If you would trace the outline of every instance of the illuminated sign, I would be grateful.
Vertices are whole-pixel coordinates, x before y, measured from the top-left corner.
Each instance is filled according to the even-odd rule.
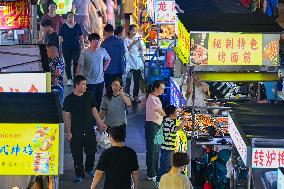
[[[252,148],[252,168],[274,168],[283,167],[284,165],[284,148],[259,148],[255,147],[257,148]]]
[[[59,124],[46,124],[42,123],[38,124],[18,124],[4,123],[0,125],[0,175],[58,175],[59,159]]]
[[[208,65],[262,65],[262,34],[251,34],[229,33],[209,33],[208,52]]]
[[[175,1],[169,0],[156,0],[155,11],[155,23],[158,24],[175,24],[177,19],[177,18],[176,14]]]
[[[25,29],[29,27],[29,5],[27,0],[16,0],[18,1],[10,2],[0,2],[0,29]]]
[[[182,97],[182,101],[180,105],[180,103],[181,93],[179,87],[179,86],[174,79],[174,78],[171,77],[170,80],[170,104],[176,106],[174,107],[178,107],[185,106],[186,105],[186,101],[184,97]]]
[[[228,131],[235,146],[237,150],[245,165],[247,165],[247,161],[248,149],[238,129],[234,123],[233,120],[229,114],[228,116]]]
[[[190,42],[191,40],[190,50],[191,54],[190,59],[191,64],[197,65],[230,66],[258,66],[262,65],[269,66],[277,66],[279,62],[279,34],[253,34],[231,33],[223,33],[219,32],[215,33],[197,32],[192,32],[190,35]]]
[[[183,24],[178,19],[178,41],[177,48],[175,50],[176,53],[179,58],[182,62],[183,64],[187,64],[189,63],[190,47],[190,35],[187,31]]]
[[[29,92],[34,93],[43,92],[47,92],[47,77],[46,73],[2,73],[4,74],[0,74],[0,92]]]
[[[153,22],[155,22],[154,18],[155,20],[155,0],[148,0],[147,5],[147,11]]]
[[[59,14],[65,14],[70,11],[71,11],[72,7],[72,0],[53,0],[57,5],[57,9],[56,13]]]

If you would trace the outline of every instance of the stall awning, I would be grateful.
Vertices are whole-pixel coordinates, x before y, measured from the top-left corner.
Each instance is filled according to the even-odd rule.
[[[241,72],[197,72],[197,73],[202,81],[212,82],[216,81],[217,82],[226,82],[224,81],[231,82],[250,82],[269,81],[275,81],[279,80],[279,77],[277,73],[266,73],[254,72],[249,73]]]

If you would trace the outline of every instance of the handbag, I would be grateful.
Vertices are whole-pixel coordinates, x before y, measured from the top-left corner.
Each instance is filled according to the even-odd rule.
[[[269,1],[269,4],[271,8],[272,13],[271,17],[275,20],[279,17],[279,12],[277,4],[274,8],[272,5],[271,0],[267,0]]]
[[[157,132],[154,139],[154,144],[156,144],[160,145],[164,143],[165,141],[163,130],[163,126],[161,126]]]
[[[105,16],[102,12],[96,5],[96,3],[95,3],[91,0],[90,0],[93,5],[97,10],[97,12],[98,16],[102,18],[103,24],[107,24],[106,23],[105,20],[106,22]]]

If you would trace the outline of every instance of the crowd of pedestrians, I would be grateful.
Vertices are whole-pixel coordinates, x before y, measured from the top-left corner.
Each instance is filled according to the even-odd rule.
[[[66,13],[66,20],[56,14],[56,3],[50,2],[48,6],[48,13],[42,17],[41,24],[42,34],[38,42],[46,45],[47,55],[49,59],[49,66],[51,74],[52,92],[57,93],[64,113],[64,119],[74,164],[75,174],[74,184],[82,182],[86,176],[93,178],[92,189],[97,188],[104,174],[104,188],[138,189],[139,167],[136,152],[125,145],[127,121],[127,108],[134,103],[140,103],[139,94],[139,83],[144,67],[144,46],[136,25],[129,25],[126,35],[124,26],[115,26],[115,18],[114,11],[117,7],[117,0],[101,0],[91,1],[93,10],[89,6],[90,1],[84,0],[73,0],[71,11]],[[180,173],[189,162],[187,154],[174,152],[175,139],[176,131],[183,127],[183,123],[179,126],[174,125],[177,109],[172,106],[163,109],[159,96],[163,94],[165,87],[162,81],[154,81],[146,102],[146,121],[145,126],[147,174],[149,181],[160,182],[160,188],[173,188],[178,182],[182,189],[191,187],[190,181]],[[97,149],[97,141],[96,132],[107,132],[112,146],[105,150],[101,155],[95,169],[95,156]],[[160,169],[158,165],[160,146],[154,143],[154,139],[160,127],[164,129],[166,143],[161,145]],[[64,94],[64,87],[63,83],[64,73],[67,78],[66,86],[73,86],[73,91],[69,94]],[[96,23],[90,16],[91,11],[98,16]],[[133,91],[129,91],[133,79]],[[97,23],[100,27],[92,28]],[[86,157],[83,163],[84,152]]]

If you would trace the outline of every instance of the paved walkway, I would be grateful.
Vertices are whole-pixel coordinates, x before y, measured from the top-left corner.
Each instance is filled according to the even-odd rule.
[[[154,189],[156,188],[153,183],[146,180],[146,174],[145,151],[146,153],[145,144],[144,132],[145,112],[145,98],[141,103],[130,108],[129,107],[129,112],[127,116],[128,118],[127,132],[126,145],[134,149],[137,153],[138,157],[138,161],[140,168],[140,178],[139,189]],[[60,176],[59,189],[81,189],[90,188],[91,183],[92,179],[88,178],[84,179],[83,183],[77,184],[73,184],[72,182],[75,177],[75,173],[74,172],[72,155],[71,154],[69,144],[67,140],[65,140],[64,170],[64,174]],[[104,150],[99,148],[95,159],[98,160],[101,153]],[[70,87],[66,87],[65,94],[69,94],[73,89]],[[95,166],[97,162],[96,160],[95,164]]]

